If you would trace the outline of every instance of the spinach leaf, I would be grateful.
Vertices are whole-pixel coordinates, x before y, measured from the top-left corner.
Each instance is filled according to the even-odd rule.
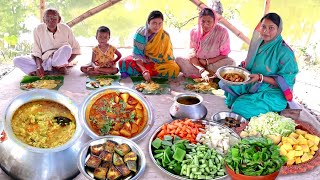
[[[238,174],[242,174],[252,176],[257,176],[270,174],[274,172],[279,171],[282,166],[286,163],[286,157],[280,155],[279,147],[273,144],[272,140],[266,138],[260,137],[249,137],[243,139],[237,144],[233,145],[228,151],[225,161],[228,166],[234,171]]]

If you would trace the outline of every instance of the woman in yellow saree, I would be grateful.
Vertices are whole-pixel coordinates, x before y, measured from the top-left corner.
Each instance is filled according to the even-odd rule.
[[[173,78],[177,77],[180,71],[179,66],[175,63],[173,54],[173,50],[169,35],[166,31],[163,30],[163,14],[159,11],[152,11],[149,15],[146,26],[139,28],[134,36],[134,40],[133,55],[127,57],[119,62],[119,67],[122,77],[142,75],[146,81],[150,81],[152,77],[158,76],[159,77],[169,78]]]

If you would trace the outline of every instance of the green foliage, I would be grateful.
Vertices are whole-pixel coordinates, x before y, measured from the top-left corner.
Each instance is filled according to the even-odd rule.
[[[11,36],[6,36],[2,39],[11,47],[16,45],[18,40],[17,36],[13,35],[9,35]]]
[[[21,41],[23,42],[17,43],[19,44],[15,43],[7,48],[2,46],[0,46],[0,64],[3,62],[11,62],[15,56],[23,55],[28,54],[30,53],[32,48],[32,44],[31,43],[26,41]],[[13,39],[17,39],[16,36],[15,38],[11,38]]]

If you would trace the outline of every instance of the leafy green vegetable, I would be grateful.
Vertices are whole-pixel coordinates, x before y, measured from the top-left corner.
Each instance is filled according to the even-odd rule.
[[[286,162],[286,157],[280,155],[279,147],[273,144],[272,140],[267,138],[257,137],[249,137],[243,139],[238,143],[233,146],[228,151],[225,161],[230,168],[238,174],[242,174],[252,176],[260,176],[267,175],[280,170],[280,169]]]
[[[184,158],[186,154],[186,151],[182,149],[181,150],[178,146],[178,148],[176,148],[174,155],[173,153],[173,158],[179,162],[183,162],[182,161]]]
[[[152,145],[154,148],[159,149],[160,145],[161,147],[162,141],[162,140],[158,138],[157,137],[154,141],[153,139]]]

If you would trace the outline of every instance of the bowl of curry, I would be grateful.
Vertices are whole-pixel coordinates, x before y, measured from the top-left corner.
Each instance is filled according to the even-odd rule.
[[[72,99],[54,90],[40,90],[36,89],[21,94],[13,98],[8,104],[3,114],[2,123],[4,130],[2,134],[5,132],[7,138],[0,142],[0,166],[7,175],[14,179],[72,179],[80,173],[77,167],[77,159],[80,149],[90,138],[83,133],[78,116],[78,106]]]
[[[250,76],[250,72],[247,70],[241,67],[231,66],[223,66],[219,68],[216,73],[217,77],[225,83],[231,85],[237,85],[246,84],[250,79],[249,74]]]
[[[83,131],[78,120],[78,109],[76,104],[69,98],[55,91],[49,90],[34,90],[17,97],[10,103],[6,110],[4,120],[4,129],[10,139],[20,146],[30,151],[40,153],[56,152],[64,150],[73,145],[75,141],[79,138]],[[65,121],[59,121],[62,117]]]
[[[79,113],[80,120],[85,131],[90,137],[95,139],[99,137],[108,135],[121,136],[130,139],[134,141],[138,141],[146,135],[152,126],[154,120],[153,109],[151,105],[143,95],[137,91],[123,86],[111,86],[99,89],[91,93],[82,103]]]

